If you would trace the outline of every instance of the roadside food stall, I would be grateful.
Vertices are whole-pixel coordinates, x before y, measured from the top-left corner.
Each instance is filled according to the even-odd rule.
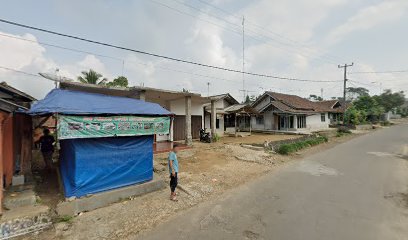
[[[131,98],[111,96],[99,94],[59,89],[54,89],[43,99],[34,104],[28,113],[37,116],[55,115],[57,122],[57,137],[60,147],[59,169],[66,198],[67,197],[78,197],[153,180],[153,146],[154,134],[169,134],[171,113],[159,105]]]

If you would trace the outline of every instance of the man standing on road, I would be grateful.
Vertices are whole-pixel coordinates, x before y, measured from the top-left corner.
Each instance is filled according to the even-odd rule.
[[[175,143],[173,146],[173,150],[169,153],[168,161],[170,177],[170,187],[171,191],[170,200],[174,201],[178,201],[176,197],[176,192],[175,192],[178,182],[178,176],[177,176],[179,168],[178,167],[178,162],[177,157],[178,147]]]

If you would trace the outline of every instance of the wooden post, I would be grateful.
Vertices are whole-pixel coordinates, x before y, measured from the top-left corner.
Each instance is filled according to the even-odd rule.
[[[3,155],[4,157],[3,150],[3,131],[4,133],[3,124],[5,117],[1,112],[0,114],[0,216],[2,215],[3,211],[2,207],[3,199],[3,187],[4,183],[3,182],[3,160],[4,162]]]
[[[237,113],[235,113],[235,137],[237,137]]]

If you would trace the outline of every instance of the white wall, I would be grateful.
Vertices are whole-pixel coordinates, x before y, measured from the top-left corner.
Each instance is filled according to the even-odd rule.
[[[175,114],[178,115],[185,115],[185,99],[183,98],[171,101],[170,102],[170,111]],[[203,104],[192,101],[191,106],[191,114],[197,116],[203,116]]]
[[[328,129],[330,121],[328,117],[328,113],[325,113],[325,120],[327,121],[323,122],[321,120],[321,114],[319,113],[320,114],[316,114],[309,116],[306,117],[306,129],[310,130],[311,131],[321,130]]]
[[[265,129],[268,130],[273,130],[274,128],[274,119],[273,112],[269,111],[271,112],[265,112],[264,115],[264,121]]]
[[[251,116],[251,128],[255,130],[263,130],[265,129],[265,125],[263,124],[257,124],[256,120],[256,116]]]
[[[216,132],[219,136],[223,136],[224,134],[224,115],[218,114],[217,115],[217,119],[219,119],[219,128],[216,128]],[[206,114],[205,117],[205,127],[207,132],[210,132],[211,130],[211,116],[210,114]]]

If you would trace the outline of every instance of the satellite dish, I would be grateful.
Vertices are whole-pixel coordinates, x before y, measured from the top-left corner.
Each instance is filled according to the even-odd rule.
[[[47,79],[55,82],[56,89],[58,86],[58,82],[72,82],[73,80],[71,79],[66,77],[62,77],[55,74],[45,73],[39,73],[39,75]]]
[[[64,81],[72,82],[73,80],[69,78],[65,77],[62,77],[55,74],[43,73],[39,73],[39,75],[49,80],[56,82],[66,82]]]

